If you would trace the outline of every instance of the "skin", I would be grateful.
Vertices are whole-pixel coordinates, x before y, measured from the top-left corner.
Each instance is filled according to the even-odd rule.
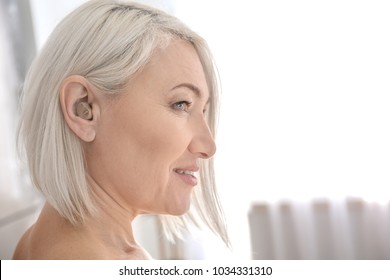
[[[157,50],[148,65],[131,80],[119,98],[108,98],[103,95],[99,95],[85,79],[79,76],[71,76],[64,81],[60,95],[61,104],[65,120],[74,133],[84,141],[88,173],[88,178],[99,213],[97,217],[88,219],[85,224],[75,227],[57,213],[49,204],[45,205],[38,220],[23,236],[15,252],[14,258],[29,259],[146,259],[150,258],[147,252],[135,242],[132,230],[131,223],[136,216],[146,213],[178,215],[184,214],[190,208],[190,199],[194,186],[177,173],[177,169],[184,170],[196,170],[199,165],[199,160],[213,157],[216,147],[204,115],[208,103],[209,93],[203,69],[198,56],[192,45],[182,40],[173,40],[166,48]],[[75,114],[75,105],[82,101],[88,102],[91,106],[93,115],[92,120],[85,120]]]

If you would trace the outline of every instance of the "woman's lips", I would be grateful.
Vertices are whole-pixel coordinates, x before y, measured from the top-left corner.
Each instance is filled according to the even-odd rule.
[[[187,184],[192,186],[196,186],[197,184],[197,179],[194,174],[195,174],[195,171],[189,170],[179,169],[175,169],[174,171],[181,179],[182,180]]]

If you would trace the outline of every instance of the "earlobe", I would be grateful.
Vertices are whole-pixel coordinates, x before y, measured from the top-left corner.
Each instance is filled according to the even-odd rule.
[[[91,142],[95,139],[96,133],[96,122],[98,111],[98,106],[95,100],[95,96],[88,81],[83,76],[73,75],[65,79],[61,85],[60,94],[60,101],[63,114],[65,120],[70,129],[82,140],[86,142]]]

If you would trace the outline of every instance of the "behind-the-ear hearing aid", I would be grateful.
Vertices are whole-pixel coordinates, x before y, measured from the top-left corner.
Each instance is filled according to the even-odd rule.
[[[87,120],[92,120],[92,111],[91,107],[88,103],[84,102],[81,102],[77,104],[76,110],[76,114],[80,117]]]

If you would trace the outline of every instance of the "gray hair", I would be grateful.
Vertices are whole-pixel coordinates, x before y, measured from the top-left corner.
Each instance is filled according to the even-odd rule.
[[[25,149],[28,164],[33,183],[44,195],[49,203],[65,218],[75,225],[84,222],[87,217],[94,214],[95,207],[87,181],[87,174],[82,143],[66,124],[61,109],[59,98],[60,86],[64,79],[71,75],[81,75],[105,94],[115,95],[120,93],[126,84],[137,71],[147,64],[156,48],[166,46],[172,38],[179,38],[190,42],[197,51],[204,70],[210,93],[210,108],[206,116],[211,132],[215,136],[217,110],[218,106],[218,86],[212,56],[205,41],[176,18],[156,9],[139,4],[115,0],[91,0],[79,7],[60,22],[51,35],[38,56],[34,61],[27,76],[23,90],[22,114],[18,141],[21,147]],[[200,188],[196,188],[193,197],[193,209],[183,216],[160,216],[164,230],[168,237],[173,237],[191,224],[198,224],[198,218],[202,221],[227,244],[229,243],[221,206],[218,197],[215,184],[213,161],[209,159],[201,161],[200,172]]]

